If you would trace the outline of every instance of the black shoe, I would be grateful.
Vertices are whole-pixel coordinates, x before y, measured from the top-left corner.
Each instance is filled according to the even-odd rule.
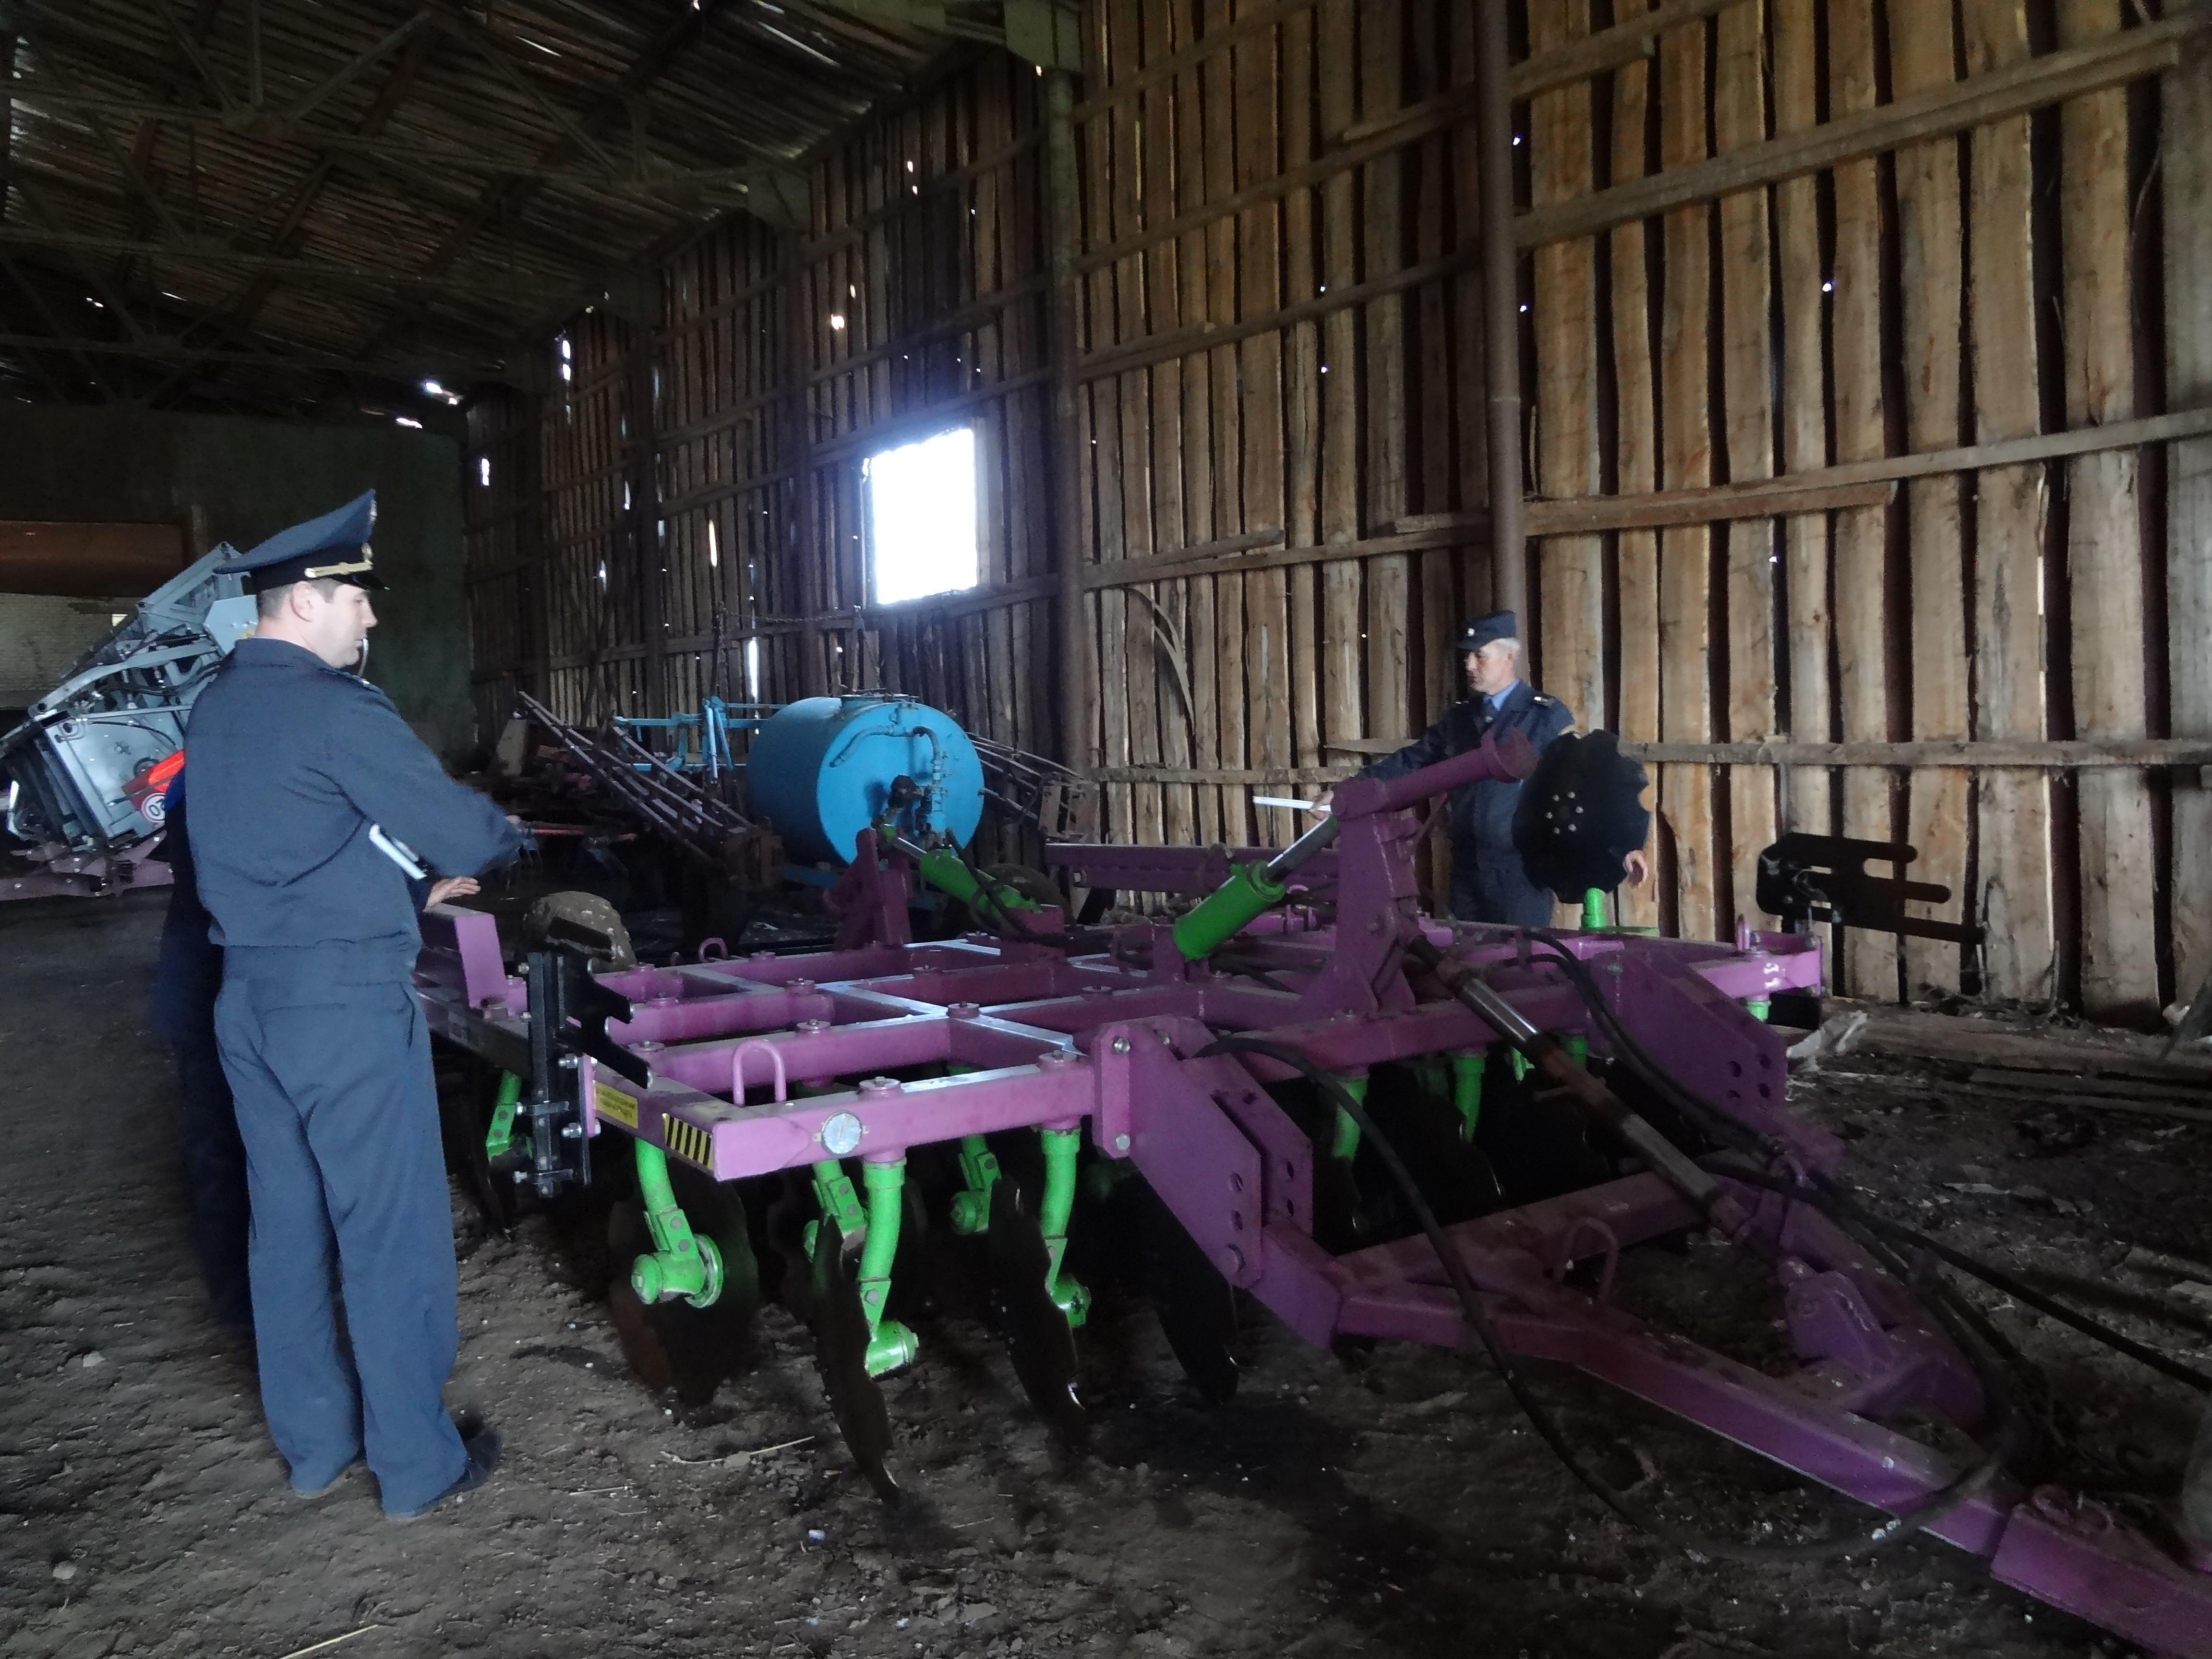
[[[387,1516],[397,1521],[410,1521],[433,1511],[448,1499],[476,1490],[484,1486],[498,1466],[502,1448],[498,1431],[486,1425],[463,1440],[463,1447],[467,1461],[459,1477],[441,1494],[416,1508],[404,1511],[386,1509]]]

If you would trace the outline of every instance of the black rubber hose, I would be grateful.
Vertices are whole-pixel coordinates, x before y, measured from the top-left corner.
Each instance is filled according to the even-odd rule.
[[[1850,1222],[1911,1245],[2124,1356],[2202,1392],[2212,1392],[2212,1376],[2146,1346],[2043,1293],[2008,1273],[1975,1259],[1905,1224],[1883,1217],[1823,1172],[1807,1171],[1810,1182],[1784,1183],[1774,1178],[1730,1170],[1728,1177],[1807,1202],[1840,1222]],[[1773,1139],[1741,1123],[1658,1066],[1595,987],[1585,964],[1550,935],[1537,935],[1547,956],[1562,963],[1569,980],[1613,1046],[1638,1076],[1664,1095],[1717,1139],[1770,1159],[1784,1151]]]
[[[1861,1204],[1844,1189],[1831,1182],[1812,1186],[1759,1173],[1726,1168],[1715,1171],[1723,1178],[1776,1193],[1808,1204],[1838,1220],[1852,1222],[1886,1237],[1900,1240],[2145,1366],[2200,1392],[2212,1392],[2212,1376],[2138,1342],[2038,1291],[2020,1279],[1957,1250],[1907,1224],[1893,1221]]]
[[[1401,1158],[1354,1095],[1318,1063],[1290,1045],[1256,1037],[1226,1034],[1200,1052],[1200,1057],[1234,1053],[1258,1054],[1292,1067],[1314,1083],[1352,1119],[1380,1158],[1440,1261],[1470,1328],[1474,1330],[1509,1392],[1536,1431],[1574,1478],[1622,1520],[1686,1551],[1711,1558],[1756,1564],[1819,1561],[1871,1553],[1900,1542],[1982,1494],[1997,1477],[2014,1441],[2019,1420],[2004,1390],[1991,1391],[2005,1407],[2005,1432],[1998,1450],[1991,1453],[1913,1509],[1884,1521],[1865,1537],[1832,1537],[1793,1545],[1756,1545],[1690,1532],[1673,1526],[1632,1500],[1582,1460],[1546,1406],[1533,1393],[1498,1333],[1459,1257]]]

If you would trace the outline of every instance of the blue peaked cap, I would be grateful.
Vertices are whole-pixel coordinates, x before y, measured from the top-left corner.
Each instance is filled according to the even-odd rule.
[[[385,586],[374,572],[369,540],[376,514],[375,491],[370,490],[336,510],[281,531],[243,554],[237,554],[217,567],[217,574],[244,575],[249,590],[256,592],[306,580],[326,577],[373,590]]]

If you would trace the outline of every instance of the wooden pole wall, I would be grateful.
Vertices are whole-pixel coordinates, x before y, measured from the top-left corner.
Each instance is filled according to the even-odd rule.
[[[2127,744],[2212,736],[2212,500],[2211,140],[2201,17],[2093,0],[1720,0],[1649,23],[1654,0],[1523,0],[1514,64],[1516,362],[1488,373],[1476,88],[1486,8],[1424,0],[1092,0],[1063,147],[1052,144],[1048,81],[1030,65],[980,50],[863,121],[811,164],[811,221],[793,232],[735,219],[671,260],[649,336],[595,312],[572,320],[535,416],[518,399],[476,408],[468,500],[482,711],[531,680],[579,718],[685,704],[757,661],[764,696],[881,684],[924,696],[988,734],[1092,767],[1113,839],[1280,842],[1297,825],[1250,795],[1307,792],[1417,734],[1457,690],[1452,630],[1493,594],[1487,400],[1528,387],[1528,638],[1540,684],[1629,742],[1670,745],[1654,768],[1661,883],[1624,901],[1624,919],[1713,935],[1752,909],[1755,854],[1780,829],[1905,840],[1988,937],[1976,950],[1845,933],[1837,986],[1877,998],[1963,988],[2142,1019],[2212,964],[2212,789]],[[872,604],[864,465],[877,450],[960,423],[977,434],[983,576],[976,591],[891,607]],[[621,441],[632,416],[652,437],[651,502]]]

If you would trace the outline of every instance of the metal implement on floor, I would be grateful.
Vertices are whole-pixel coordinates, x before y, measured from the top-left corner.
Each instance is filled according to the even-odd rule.
[[[682,1340],[720,1341],[733,1373],[739,1335],[707,1325],[755,1266],[813,1326],[826,1392],[855,1463],[887,1498],[897,1492],[898,1437],[879,1379],[932,1350],[924,1283],[946,1257],[977,1259],[1019,1383],[1056,1434],[1085,1435],[1083,1348],[1095,1325],[1096,1253],[1071,1274],[1091,1188],[1136,1194],[1128,1262],[1200,1393],[1218,1401],[1236,1389],[1236,1304],[1255,1304],[1310,1344],[1364,1337],[1486,1349],[1547,1438],[1557,1431],[1514,1367],[1525,1356],[1567,1363],[1868,1505],[1873,1517],[1796,1552],[1846,1555],[1923,1530],[1987,1559],[1991,1575],[2160,1652],[2212,1656],[2212,1581],[2173,1540],[2087,1498],[2038,1486],[1991,1352],[1862,1213],[1842,1181],[1843,1143],[1787,1109],[1785,1044],[1750,1008],[1822,988],[1823,957],[1810,933],[1749,930],[1724,945],[1601,929],[1553,933],[1439,923],[1419,909],[1414,860],[1430,804],[1464,784],[1526,775],[1531,756],[1492,744],[1402,779],[1345,783],[1324,825],[1288,849],[1065,848],[1058,862],[1089,887],[1208,893],[1182,915],[1091,928],[891,822],[861,832],[832,902],[844,925],[836,949],[599,973],[592,994],[542,956],[510,977],[487,917],[434,912],[420,971],[422,1006],[441,1036],[526,1076],[518,1108],[540,1129],[527,1178],[559,1185],[630,1150],[637,1194],[622,1291]],[[1789,1359],[1753,1366],[1627,1311],[1612,1291],[1629,1254],[1704,1229],[1747,1252],[1772,1277]],[[981,930],[951,941],[914,942],[906,900],[926,878],[957,890]],[[1668,1530],[1560,1446],[1572,1469],[1615,1510],[1711,1554],[1760,1552]],[[684,1185],[732,1197],[713,1218],[692,1208]]]

